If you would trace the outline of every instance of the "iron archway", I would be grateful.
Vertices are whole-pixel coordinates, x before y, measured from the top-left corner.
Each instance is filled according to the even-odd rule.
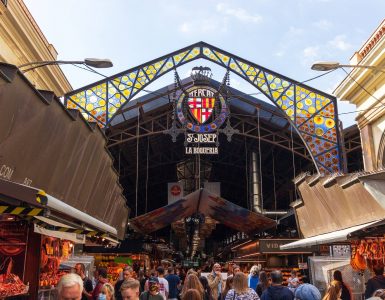
[[[203,42],[199,42],[141,65],[73,91],[65,95],[65,105],[71,109],[79,109],[87,120],[91,122],[96,122],[102,127],[108,127],[116,114],[129,101],[149,84],[173,69],[198,59],[205,59],[215,63],[231,71],[250,83],[274,103],[284,114],[301,137],[311,156],[319,173],[324,174],[343,171],[343,164],[336,98],[328,94],[303,84]]]

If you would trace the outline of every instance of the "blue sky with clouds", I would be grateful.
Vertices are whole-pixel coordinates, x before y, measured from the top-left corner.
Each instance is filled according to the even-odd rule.
[[[27,6],[50,43],[54,45],[59,54],[58,59],[81,59],[87,57],[111,58],[115,67],[101,70],[104,75],[112,75],[199,41],[203,41],[296,80],[302,81],[321,74],[309,69],[313,62],[319,60],[329,60],[347,63],[354,52],[358,50],[385,17],[385,0],[368,0],[364,2],[356,0],[224,0],[220,1],[206,0],[189,1],[185,0],[108,0],[24,0]],[[100,76],[81,70],[72,66],[64,66],[63,68],[74,89],[79,88],[100,79]],[[342,70],[337,70],[308,84],[323,91],[331,93],[345,75]],[[205,61],[194,62],[179,69],[181,77],[187,76],[191,68],[197,65],[207,65],[212,67],[215,79],[221,80],[225,71]],[[235,75],[231,75],[231,85],[248,93],[256,92],[254,88]],[[170,73],[148,87],[148,90],[154,90],[164,85],[174,83]],[[339,113],[354,112],[354,106],[339,101]],[[340,117],[346,127],[354,123],[354,114],[345,114]]]

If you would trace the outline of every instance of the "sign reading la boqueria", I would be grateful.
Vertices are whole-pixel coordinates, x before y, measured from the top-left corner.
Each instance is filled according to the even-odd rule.
[[[216,133],[220,127],[225,121],[228,115],[228,108],[226,102],[221,94],[213,88],[208,86],[194,86],[186,91],[186,93],[182,93],[177,102],[176,111],[178,119],[182,125],[187,130],[193,132],[185,134],[185,154],[218,154],[218,134]]]

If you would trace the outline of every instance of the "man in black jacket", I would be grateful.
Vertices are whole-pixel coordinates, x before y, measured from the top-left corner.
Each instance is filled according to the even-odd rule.
[[[384,271],[384,267],[382,264],[378,264],[373,266],[373,270],[375,274],[375,276],[368,280],[365,292],[365,299],[372,297],[374,292],[378,289],[384,289],[385,287],[385,276],[383,275]]]
[[[270,272],[271,282],[271,286],[266,289],[262,294],[261,296],[261,300],[293,300],[294,298],[294,294],[286,287],[282,285],[283,278],[282,275],[281,271],[277,270]]]
[[[74,268],[76,274],[77,274],[82,278],[83,282],[83,289],[82,296],[81,300],[88,300],[92,295],[93,287],[92,282],[85,274],[85,265],[82,263],[77,263]]]

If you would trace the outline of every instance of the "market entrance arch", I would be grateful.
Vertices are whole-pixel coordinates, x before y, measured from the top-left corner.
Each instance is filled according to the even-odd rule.
[[[281,110],[300,136],[307,148],[318,172],[322,174],[337,172],[343,170],[343,164],[338,118],[336,98],[328,94],[313,88],[239,57],[203,42],[199,42],[156,59],[69,93],[65,95],[65,102],[68,108],[80,109],[88,121],[96,122],[102,127],[108,127],[122,107],[149,84],[167,73],[185,64],[198,59],[204,59],[212,62],[236,74],[251,84],[269,99]]]

